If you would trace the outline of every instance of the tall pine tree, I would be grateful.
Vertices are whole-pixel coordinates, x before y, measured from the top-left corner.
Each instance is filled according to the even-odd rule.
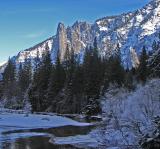
[[[83,66],[84,72],[84,93],[86,97],[86,102],[87,104],[84,110],[86,114],[91,115],[91,114],[95,114],[99,112],[100,112],[100,108],[99,103],[97,99],[98,99],[100,94],[102,82],[103,78],[102,79],[101,59],[98,53],[97,42],[96,37],[93,44],[94,46],[95,47],[90,47],[90,49],[86,49],[84,57],[84,62]]]
[[[25,59],[25,60],[24,64],[21,63],[19,67],[18,80],[18,82],[21,92],[25,92],[29,86],[31,82],[32,76],[32,71],[31,60],[29,59]]]
[[[11,100],[13,98],[17,95],[17,87],[16,82],[17,84],[16,79],[16,68],[14,62],[9,58],[8,62],[3,74],[3,83],[4,87],[3,94],[4,98],[8,99],[6,100]]]
[[[45,111],[48,107],[47,95],[49,80],[51,74],[52,66],[50,53],[47,47],[46,46],[46,50],[44,54],[43,55],[42,60],[39,67],[38,68],[35,73],[34,76],[32,83],[32,86],[30,90],[29,91],[29,96],[31,103],[33,111]]]
[[[64,86],[66,76],[65,73],[63,66],[60,61],[60,56],[58,52],[56,61],[55,66],[52,67],[52,71],[50,76],[48,90],[47,96],[48,104],[52,105],[52,109],[50,109],[54,112],[56,112],[56,103],[59,101],[56,101],[56,97],[62,90]]]
[[[148,68],[147,64],[148,56],[146,52],[145,45],[142,50],[142,52],[140,56],[140,64],[137,71],[138,71],[137,74],[138,80],[142,81],[144,84],[146,82],[148,75]]]

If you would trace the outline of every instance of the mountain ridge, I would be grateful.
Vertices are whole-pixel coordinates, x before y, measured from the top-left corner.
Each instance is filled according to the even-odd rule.
[[[60,50],[61,60],[63,60],[65,52],[67,45],[70,49],[74,49],[76,54],[82,53],[87,46],[92,46],[96,36],[99,51],[101,55],[106,55],[110,56],[115,52],[118,44],[120,45],[120,49],[122,57],[122,61],[125,67],[136,67],[138,64],[138,56],[141,52],[143,46],[147,46],[147,51],[152,51],[152,44],[155,40],[159,40],[160,24],[160,0],[153,0],[143,7],[135,11],[113,16],[109,16],[98,19],[93,23],[88,23],[85,21],[77,21],[71,26],[66,27],[64,23],[60,22],[58,25],[56,35],[55,35],[40,43],[28,49],[22,51],[18,53],[18,55],[14,57],[16,64],[21,63],[19,62],[24,62],[25,57],[30,58],[34,58],[38,50],[41,53],[43,53],[48,43],[50,52],[51,50],[52,59],[55,59],[57,51]]]

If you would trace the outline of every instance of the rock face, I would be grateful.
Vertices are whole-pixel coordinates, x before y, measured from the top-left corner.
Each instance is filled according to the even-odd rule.
[[[142,8],[132,12],[115,16],[107,17],[102,18],[97,20],[92,24],[85,22],[75,22],[72,26],[66,27],[63,23],[59,23],[56,35],[41,43],[32,48],[22,51],[18,55],[14,57],[17,63],[24,61],[24,58],[32,57],[34,58],[36,52],[42,53],[45,51],[47,43],[53,59],[54,60],[57,54],[58,49],[60,54],[62,60],[63,60],[67,46],[71,49],[72,48],[76,54],[81,53],[88,46],[92,46],[95,36],[97,39],[98,47],[101,55],[107,55],[109,56],[116,52],[117,45],[119,45],[121,52],[122,60],[125,67],[137,67],[139,63],[138,57],[144,45],[148,51],[152,51],[152,43],[159,40],[160,24],[160,0],[154,0]]]
[[[97,39],[99,51],[101,55],[107,55],[109,56],[116,52],[117,44],[120,46],[121,53],[124,66],[129,67],[134,66],[132,67],[137,67],[139,63],[137,54],[138,56],[145,45],[148,51],[152,51],[152,43],[159,40],[160,24],[160,0],[153,0],[148,4],[144,7],[133,12],[125,13],[127,14],[122,14],[117,16],[105,17],[97,20],[92,24],[85,22],[77,22],[73,24],[73,26],[65,28],[64,24],[60,23],[58,26],[56,37],[57,39],[55,44],[53,44],[53,51],[59,48],[61,55],[62,60],[63,58],[67,44],[69,47],[74,49],[75,53],[79,53],[87,46],[92,46],[95,36]],[[54,46],[58,44],[58,46]]]
[[[99,51],[102,55],[112,55],[116,51],[117,43],[120,47],[123,62],[124,66],[129,67],[134,66],[132,67],[137,67],[138,63],[138,56],[142,50],[143,46],[146,46],[148,51],[152,51],[152,44],[155,40],[159,40],[160,24],[160,0],[153,0],[148,4],[144,7],[133,12],[128,13],[116,16],[107,17],[97,20],[92,24],[85,22],[77,22],[73,24],[73,26],[65,28],[64,24],[60,23],[58,26],[56,37],[56,43],[53,44],[53,51],[57,49],[57,46],[60,51],[62,60],[64,55],[67,43],[69,47],[74,49],[75,53],[80,53],[87,46],[92,46],[95,36],[97,39]]]
[[[53,52],[58,50],[60,51],[61,59],[62,60],[63,60],[67,46],[68,46],[69,49],[74,49],[75,53],[79,53],[80,51],[85,49],[86,45],[88,45],[88,43],[91,43],[92,39],[90,38],[93,38],[91,32],[91,25],[90,25],[85,22],[76,22],[73,26],[69,27],[66,28],[64,24],[63,23],[59,23],[57,30],[56,39],[53,45]]]
[[[66,47],[67,49],[67,34],[66,29],[64,24],[60,23],[59,24],[57,30],[56,39],[55,43],[54,50],[60,50],[60,55],[62,60],[63,59],[65,52]]]

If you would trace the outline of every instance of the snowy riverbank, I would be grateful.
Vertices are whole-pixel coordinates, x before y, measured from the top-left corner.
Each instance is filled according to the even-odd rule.
[[[65,126],[74,127],[72,126],[83,127],[93,125],[89,123],[81,123],[65,117],[53,115],[51,116],[52,115],[33,114],[22,114],[24,112],[16,111],[14,113],[10,113],[6,112],[9,110],[1,110],[0,115],[0,148],[2,148],[2,144],[5,142],[11,142],[21,138],[27,138],[31,137],[40,136],[46,137],[47,136],[51,138],[54,135],[47,132],[37,132],[33,130],[41,129],[46,130],[44,129],[53,128],[57,128],[57,129]],[[22,113],[21,114],[17,114],[20,113]]]
[[[4,112],[3,114],[3,111],[0,115],[0,133],[6,131],[6,129],[3,129],[3,127],[15,130],[20,129],[29,129],[46,128],[60,127],[65,126],[88,126],[92,124],[86,123],[82,123],[72,120],[71,119],[60,116],[55,116],[35,114],[28,114],[30,115],[24,114],[20,114],[12,113],[14,114]]]

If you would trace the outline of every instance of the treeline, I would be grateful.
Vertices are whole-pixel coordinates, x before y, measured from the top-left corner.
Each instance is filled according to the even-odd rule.
[[[140,66],[136,69],[126,69],[122,66],[120,50],[117,44],[117,53],[113,54],[110,58],[100,56],[98,52],[96,38],[92,47],[86,48],[83,59],[82,61],[79,56],[74,53],[74,49],[70,49],[67,47],[65,55],[63,62],[60,61],[60,53],[57,53],[56,63],[52,64],[51,55],[46,46],[46,51],[43,55],[41,60],[39,57],[39,53],[37,53],[37,56],[34,61],[34,71],[33,68],[33,64],[30,59],[26,59],[24,63],[19,65],[17,69],[13,60],[9,59],[8,64],[4,72],[3,77],[3,81],[1,84],[1,92],[6,107],[20,109],[24,107],[28,101],[31,105],[33,111],[45,111],[61,113],[84,113],[88,115],[93,115],[101,112],[101,108],[99,98],[103,95],[110,85],[110,84],[114,84],[118,87],[124,87],[130,90],[134,90],[136,83],[139,82],[145,83],[147,79],[153,73],[155,77],[160,75],[152,71],[153,66],[152,65],[156,62],[151,62],[152,60],[148,63],[149,56],[146,52],[145,47],[143,49],[140,58]],[[155,45],[158,46],[158,43]]]

